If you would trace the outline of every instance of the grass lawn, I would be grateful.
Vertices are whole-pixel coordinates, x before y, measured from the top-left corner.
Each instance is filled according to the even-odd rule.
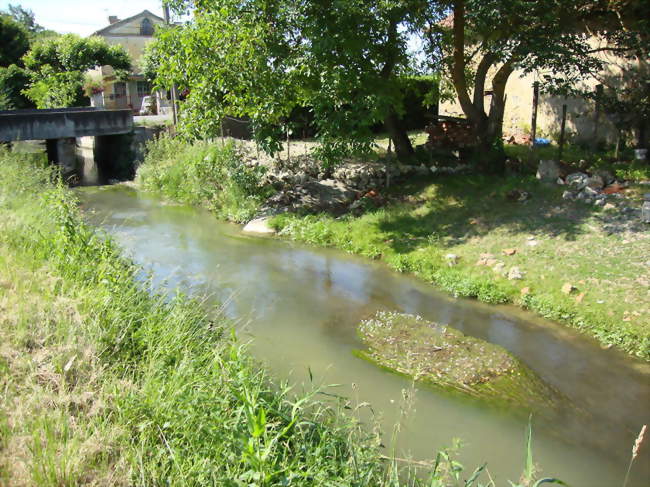
[[[392,188],[386,195],[389,204],[357,216],[347,215],[343,217],[282,215],[275,218],[273,224],[286,237],[314,244],[336,247],[375,259],[382,259],[398,271],[411,272],[458,296],[474,297],[493,303],[512,302],[531,309],[548,318],[566,323],[594,336],[605,346],[613,345],[646,360],[650,360],[650,228],[640,223],[637,215],[624,216],[621,206],[639,207],[644,186],[631,186],[626,200],[612,200],[618,208],[606,210],[579,202],[564,201],[561,197],[563,186],[543,185],[530,176],[499,177],[458,175],[408,182]],[[533,196],[525,202],[512,201],[505,196],[513,189],[528,191]],[[510,270],[512,276],[520,272],[523,278],[511,280],[506,276]]]

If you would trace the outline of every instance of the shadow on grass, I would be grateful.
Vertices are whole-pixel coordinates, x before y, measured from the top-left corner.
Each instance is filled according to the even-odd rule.
[[[575,239],[584,231],[582,225],[597,209],[584,203],[565,201],[560,197],[565,187],[541,183],[531,176],[511,176],[501,177],[478,175],[455,175],[438,177],[407,183],[397,188],[393,197],[402,203],[399,207],[387,212],[387,216],[376,224],[379,230],[388,236],[394,250],[399,253],[406,253],[420,247],[428,241],[439,246],[449,246],[461,244],[474,237],[480,237],[498,229],[514,234],[524,233],[528,235],[541,234],[570,241]],[[512,190],[527,191],[531,196],[527,201],[516,201],[507,196]],[[409,194],[417,195],[412,197],[404,196]]]

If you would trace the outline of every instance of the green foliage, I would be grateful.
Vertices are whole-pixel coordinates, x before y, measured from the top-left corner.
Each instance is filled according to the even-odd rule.
[[[9,16],[0,12],[0,46],[0,67],[6,67],[14,64],[18,64],[23,56],[29,49],[29,41],[28,34],[24,27]]]
[[[46,40],[35,45],[25,56],[24,61],[26,68],[37,73],[47,66],[57,72],[84,71],[100,66],[110,65],[117,71],[126,71],[130,69],[131,65],[128,54],[122,46],[116,45],[109,45],[102,37],[83,38],[73,34],[67,34],[55,39]]]
[[[34,107],[34,105],[29,99],[25,97],[22,91],[29,82],[29,77],[26,71],[18,66],[14,64],[7,67],[0,67],[0,96],[4,97],[4,103],[0,102],[0,109],[21,109]]]
[[[233,143],[229,143],[223,146],[204,142],[188,143],[180,139],[163,136],[147,144],[147,155],[143,164],[137,170],[137,180],[146,190],[156,192],[178,201],[195,205],[205,206],[222,218],[238,222],[248,221],[256,214],[265,198],[271,195],[272,189],[262,185],[263,168],[257,167],[248,167],[241,160]]]
[[[409,130],[421,129],[431,122],[432,115],[436,115],[439,98],[439,76],[430,75],[424,76],[407,76],[399,78],[398,82],[400,90],[402,93],[402,104],[398,106],[398,113],[403,121],[404,126]]]
[[[83,93],[84,75],[80,72],[76,71],[70,72],[55,72],[50,69],[42,69],[38,78],[35,82],[33,75],[31,84],[22,93],[35,103],[36,107],[42,109],[81,106],[88,105],[87,100]]]
[[[8,8],[6,14],[10,16],[18,23],[24,27],[30,35],[36,34],[41,32],[45,29],[36,22],[33,11],[25,8],[18,4],[16,5],[8,4]]]
[[[31,85],[23,92],[40,108],[53,108],[89,105],[84,94],[84,73],[93,68],[109,64],[114,68],[118,77],[124,76],[131,66],[128,54],[122,46],[109,44],[103,39],[98,37],[82,38],[73,34],[67,34],[59,37],[44,40],[38,43],[24,56],[23,60],[31,78]]]
[[[248,117],[252,122],[255,137],[263,149],[272,154],[278,151],[287,131],[290,114],[297,108],[309,107],[317,138],[321,143],[320,158],[332,165],[348,154],[369,152],[373,142],[372,128],[400,108],[403,96],[396,79],[410,69],[407,52],[408,30],[401,28],[413,11],[424,4],[421,0],[391,2],[359,0],[324,4],[316,1],[298,2],[257,0],[250,2],[205,0],[198,2],[171,2],[178,10],[184,11],[190,6],[194,7],[192,21],[181,27],[161,31],[147,63],[155,69],[158,86],[169,87],[173,83],[190,92],[182,107],[181,125],[186,134],[196,138],[219,136],[219,120],[226,115]]]

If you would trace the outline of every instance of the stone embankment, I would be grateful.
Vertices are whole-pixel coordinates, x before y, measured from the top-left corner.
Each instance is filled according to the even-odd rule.
[[[259,214],[243,228],[245,232],[267,234],[274,233],[267,221],[274,215],[289,212],[306,214],[311,213],[327,212],[336,215],[358,212],[367,205],[376,206],[382,203],[381,194],[385,188],[405,177],[458,172],[466,170],[467,166],[442,167],[421,165],[405,165],[391,159],[375,161],[360,161],[351,159],[334,168],[323,167],[322,163],[308,153],[297,154],[287,159],[273,159],[257,153],[246,146],[242,146],[242,158],[245,164],[251,167],[264,166],[266,171],[262,184],[274,187],[278,191],[266,201]]]

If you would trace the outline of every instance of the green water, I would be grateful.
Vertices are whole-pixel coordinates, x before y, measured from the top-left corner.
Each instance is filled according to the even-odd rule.
[[[561,326],[531,317],[522,311],[449,298],[416,279],[393,272],[382,265],[335,251],[310,248],[279,240],[242,235],[239,226],[222,223],[203,210],[162,204],[160,200],[124,187],[80,188],[79,193],[88,221],[112,235],[130,257],[153,276],[154,285],[207,296],[206,305],[221,303],[224,314],[235,321],[240,338],[250,341],[251,352],[278,378],[291,380],[299,386],[309,382],[309,370],[317,383],[336,384],[331,391],[373,405],[362,412],[364,419],[377,418],[386,434],[385,444],[390,447],[394,429],[404,405],[403,391],[412,388],[408,380],[381,370],[353,355],[352,350],[362,347],[355,333],[356,323],[380,310],[392,310],[420,315],[507,348],[569,399],[551,418],[534,418],[534,459],[545,475],[559,477],[573,486],[610,487],[621,486],[632,445],[641,425],[650,422],[650,367],[613,350],[601,350],[595,342]],[[506,479],[517,480],[523,470],[525,418],[481,407],[422,388],[415,388],[414,401],[396,436],[397,456],[431,460],[437,450],[451,445],[455,437],[464,441],[459,460],[472,468],[487,461],[489,472],[499,485],[507,485]],[[629,486],[650,486],[650,447],[644,444]]]

